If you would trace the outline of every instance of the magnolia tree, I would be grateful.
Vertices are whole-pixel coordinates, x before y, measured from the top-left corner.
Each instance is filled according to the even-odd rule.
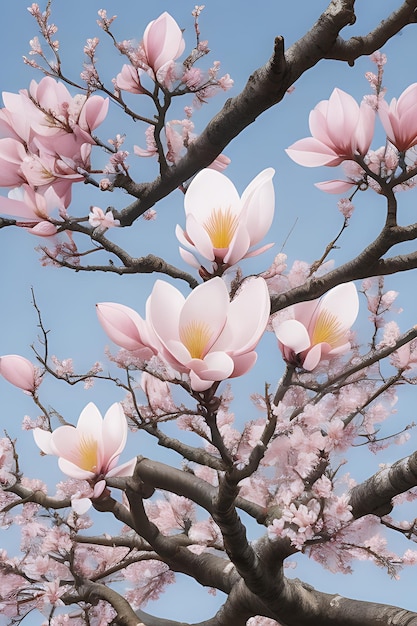
[[[0,551],[0,607],[7,622],[43,624],[161,626],[181,624],[147,607],[181,574],[225,598],[199,626],[417,625],[417,613],[402,607],[350,599],[292,577],[286,568],[310,559],[332,572],[351,573],[357,560],[369,560],[396,578],[400,570],[417,563],[415,518],[399,521],[396,508],[417,496],[417,451],[357,480],[353,449],[375,453],[408,440],[410,424],[380,436],[381,423],[393,417],[398,388],[416,384],[417,328],[403,329],[388,315],[398,294],[384,286],[383,277],[417,268],[417,253],[408,243],[417,239],[417,224],[397,219],[399,191],[412,191],[417,179],[417,82],[389,101],[384,87],[385,43],[417,20],[417,0],[405,0],[370,32],[349,38],[347,27],[355,22],[354,0],[333,0],[308,32],[286,50],[281,36],[271,43],[272,57],[251,75],[242,92],[229,100],[198,135],[193,122],[194,111],[234,84],[217,62],[207,62],[208,44],[200,35],[201,5],[185,21],[194,26],[194,47],[186,42],[182,27],[169,13],[156,14],[135,40],[124,40],[114,17],[100,9],[97,25],[118,53],[119,72],[112,77],[98,64],[99,37],[86,40],[86,61],[80,77],[67,74],[51,13],[51,3],[28,7],[40,31],[24,61],[39,73],[20,93],[4,92],[0,120],[0,184],[6,191],[0,199],[2,237],[19,229],[24,246],[32,234],[40,238],[41,263],[60,268],[64,285],[68,269],[94,278],[99,274],[134,274],[139,312],[121,300],[97,302],[97,320],[111,344],[107,361],[78,374],[71,358],[54,357],[43,306],[32,296],[40,334],[32,353],[0,356],[0,375],[35,403],[34,414],[23,418],[26,456],[39,459],[24,476],[21,448],[5,418],[0,448],[1,526],[21,542],[14,552]],[[371,55],[366,92],[361,103],[340,87],[321,95],[309,118],[310,136],[302,138],[296,128],[286,154],[301,167],[338,167],[334,179],[316,184],[322,192],[336,194],[343,225],[314,264],[278,253],[270,267],[256,257],[270,248],[275,204],[273,164],[256,173],[240,194],[227,171],[226,146],[263,112],[291,96],[294,82],[320,61],[331,59],[351,66],[362,55]],[[139,221],[144,234],[156,217],[155,204],[176,189],[172,202],[185,208],[177,211],[178,265],[159,257],[160,245],[156,237],[152,254],[138,258],[119,245],[119,234]],[[352,221],[367,218],[352,212],[360,190],[384,203],[385,218],[374,239],[339,265],[328,258]],[[84,386],[93,387],[79,416],[68,406],[53,409],[47,396],[53,385],[69,398]],[[135,123],[135,136],[101,134],[110,107]],[[144,157],[152,157],[160,172],[153,182],[139,182],[133,172]],[[80,182],[95,193],[96,203],[89,208],[71,201]],[[100,384],[109,387],[113,400],[102,417],[94,393]],[[260,370],[264,352],[256,347],[266,332],[274,346],[264,353],[275,365]],[[45,483],[35,476],[48,461],[55,474]],[[266,384],[246,389],[254,371],[261,371]],[[152,440],[165,452],[152,459],[145,456]],[[368,335],[359,339],[358,322],[369,317]],[[171,118],[174,100],[184,106],[182,119]],[[156,275],[149,291],[143,287],[144,274]],[[401,536],[396,553],[389,542]],[[236,406],[247,421],[233,415]],[[83,300],[75,304],[82,317]]]

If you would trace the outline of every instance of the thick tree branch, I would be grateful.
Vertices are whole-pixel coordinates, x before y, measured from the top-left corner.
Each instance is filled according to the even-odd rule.
[[[370,34],[362,38],[356,37],[348,42],[344,42],[338,37],[341,30],[355,21],[354,0],[333,0],[311,29],[284,53],[284,43],[282,37],[276,37],[273,54],[268,62],[252,74],[242,92],[234,98],[228,100],[221,111],[210,121],[206,128],[190,146],[184,158],[165,172],[163,178],[159,177],[152,183],[137,184],[122,175],[116,183],[138,199],[121,211],[118,216],[123,226],[128,226],[157,202],[180,186],[202,168],[207,166],[221,153],[223,149],[262,113],[281,101],[288,90],[301,75],[323,59],[340,57],[350,63],[363,54],[370,54],[407,24],[413,22],[417,0],[406,0],[398,11],[389,16]]]
[[[392,500],[393,497],[409,490],[417,485],[417,451],[412,454],[394,463],[392,466],[382,469],[362,483],[354,487],[351,492],[349,501],[352,507],[352,513],[355,518],[359,518],[365,515],[370,514],[376,515],[380,517],[389,514],[393,507]]]

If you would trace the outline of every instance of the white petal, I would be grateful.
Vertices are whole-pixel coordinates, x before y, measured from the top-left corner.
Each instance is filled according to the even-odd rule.
[[[310,338],[305,326],[296,320],[286,320],[280,323],[274,321],[273,324],[274,332],[279,341],[285,346],[293,350],[296,355],[310,347]]]

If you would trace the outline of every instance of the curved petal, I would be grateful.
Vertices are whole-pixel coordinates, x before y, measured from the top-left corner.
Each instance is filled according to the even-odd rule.
[[[173,285],[161,280],[157,280],[147,303],[147,318],[160,340],[163,342],[170,340],[179,340],[179,322],[180,314],[185,302],[184,296]]]
[[[322,358],[323,354],[323,346],[326,345],[322,343],[318,343],[311,348],[304,357],[303,362],[303,368],[308,371],[314,370],[317,366]]]
[[[33,433],[34,439],[36,444],[44,454],[54,455],[58,455],[55,447],[52,442],[52,433],[48,431],[43,430],[39,428],[34,428]]]
[[[207,231],[200,222],[195,217],[193,214],[188,214],[186,220],[186,232],[188,237],[195,247],[195,248],[202,256],[210,261],[213,261],[215,257],[213,249],[213,244]]]
[[[189,363],[190,369],[196,373],[200,378],[204,380],[219,381],[224,380],[232,374],[234,367],[234,363],[232,358],[224,352],[211,352],[202,360],[194,359]]]
[[[234,364],[234,368],[232,373],[228,378],[234,378],[246,374],[255,364],[257,360],[257,353],[253,351],[241,355],[233,356],[232,357]]]
[[[135,456],[134,458],[116,467],[108,472],[107,475],[108,477],[119,476],[132,476],[135,469],[137,459]]]
[[[359,309],[359,301],[356,287],[353,282],[348,282],[337,286],[331,289],[321,300],[318,309],[318,315],[324,309],[328,312],[336,317],[340,325],[345,329],[349,329],[353,324],[357,317]]]
[[[247,230],[250,237],[250,247],[259,242],[266,234],[271,226],[274,214],[275,204],[275,198],[274,187],[272,181],[275,171],[273,168],[267,168],[261,172],[255,177],[244,191],[241,197],[242,209],[242,216],[245,221]]]
[[[311,344],[309,335],[305,326],[297,320],[286,320],[278,324],[275,320],[272,323],[276,337],[283,345],[292,349],[295,354],[298,354],[309,348]]]
[[[109,466],[114,458],[122,452],[125,446],[127,437],[127,423],[126,418],[120,403],[114,403],[108,410],[105,415],[102,424],[103,458],[104,467]]]
[[[145,342],[146,338],[145,322],[138,313],[129,307],[121,304],[108,302],[104,302],[96,304],[96,310],[99,321],[104,330],[108,336],[113,342],[129,351],[133,351],[138,350],[146,346]]]
[[[94,478],[96,474],[93,472],[82,469],[75,464],[62,457],[58,458],[58,464],[62,472],[71,477],[76,479],[83,480],[88,480]]]
[[[252,351],[265,330],[269,318],[270,310],[270,299],[268,289],[265,280],[260,277],[245,281],[241,289],[235,298],[230,304],[227,316],[227,323],[220,337],[213,347],[214,350],[218,350],[227,351],[230,355],[241,354],[248,351]]]
[[[241,222],[239,222],[234,235],[230,243],[228,251],[223,256],[223,261],[230,265],[234,265],[242,259],[244,258],[251,244],[251,240],[250,235],[245,224]],[[221,256],[216,253],[216,257]]]
[[[340,157],[334,150],[320,141],[312,137],[307,137],[296,142],[289,147],[285,151],[292,160],[299,164],[307,167],[330,166],[335,166],[341,163],[344,159]]]
[[[179,250],[180,255],[184,262],[185,262],[191,266],[198,270],[201,268],[201,264],[194,255],[190,252],[180,247]]]
[[[334,194],[343,194],[351,190],[352,186],[357,186],[353,182],[338,180],[330,180],[326,181],[320,182],[314,184],[317,188],[327,193]]]
[[[186,215],[193,214],[196,220],[200,223],[204,223],[210,216],[214,209],[229,209],[235,215],[239,214],[241,206],[239,195],[233,183],[224,175],[212,169],[204,169],[196,175],[190,184],[185,195],[184,204]]]
[[[194,289],[186,300],[180,314],[179,323],[180,338],[189,350],[191,354],[190,345],[196,341],[201,342],[202,355],[199,358],[206,355],[222,331],[226,322],[226,318],[229,307],[229,295],[226,285],[220,277],[216,277],[206,282],[201,284]],[[195,336],[198,332],[199,337]]]

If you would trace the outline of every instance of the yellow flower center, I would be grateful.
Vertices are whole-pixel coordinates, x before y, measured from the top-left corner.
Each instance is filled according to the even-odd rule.
[[[97,472],[97,452],[98,444],[96,440],[91,437],[86,436],[82,436],[80,440],[79,447],[79,459],[76,464],[82,469],[93,472]]]
[[[220,248],[218,249],[228,248],[236,230],[238,223],[237,216],[233,214],[230,208],[226,209],[218,208],[220,209],[214,209],[207,220],[203,225],[209,236],[214,248]]]
[[[324,342],[329,344],[330,346],[335,347],[341,344],[345,337],[346,332],[336,316],[325,310],[318,316],[316,321],[311,339],[311,344],[314,345]]]
[[[193,321],[186,326],[180,329],[180,337],[181,341],[188,350],[192,358],[203,359],[206,353],[206,349],[211,337],[211,332],[209,326],[203,322]]]

